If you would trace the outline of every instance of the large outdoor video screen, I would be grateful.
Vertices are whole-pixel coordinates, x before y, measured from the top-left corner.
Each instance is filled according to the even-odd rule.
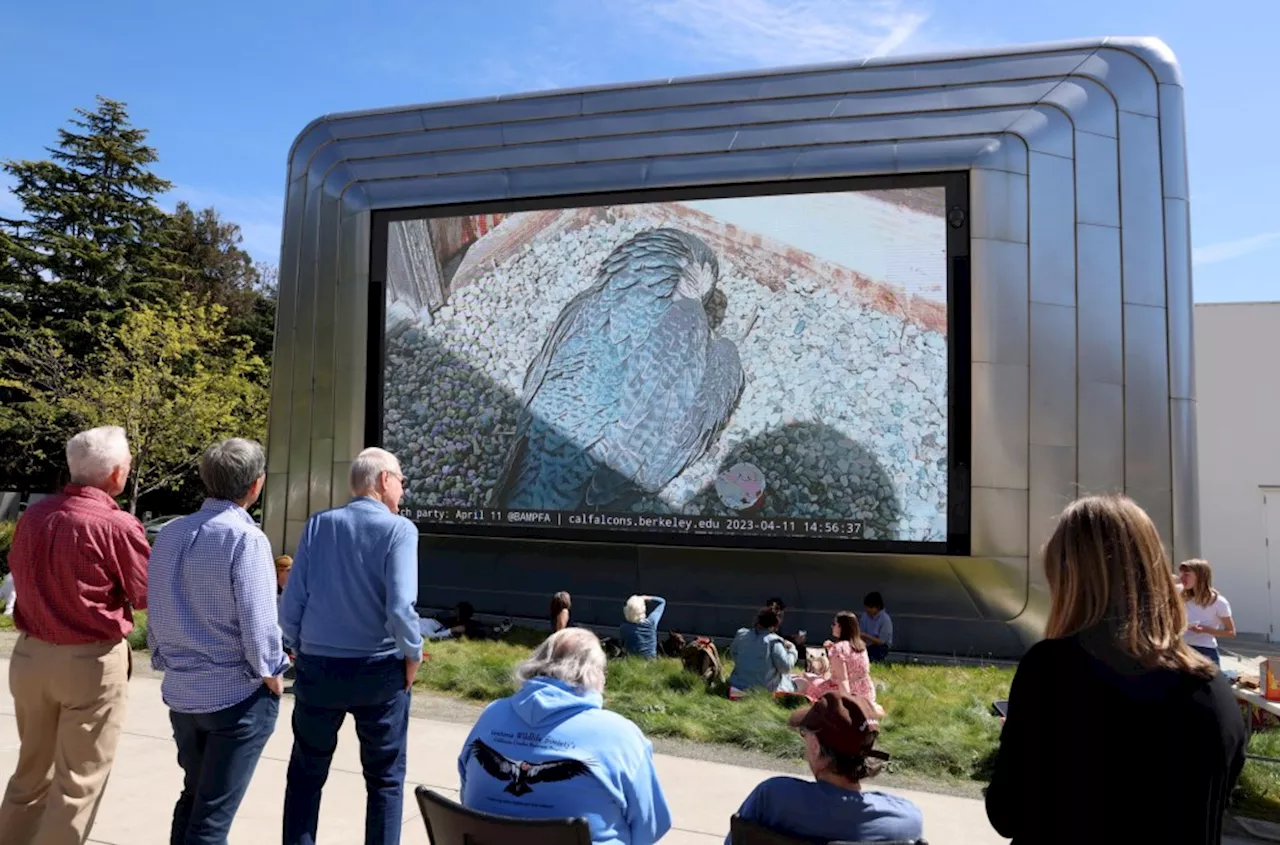
[[[946,190],[941,186],[705,198],[391,220],[386,227],[382,443],[401,458],[407,481],[402,511],[429,533],[482,525],[587,538],[621,531],[659,544],[676,535],[713,539],[770,538],[769,546],[804,537],[835,543],[945,543],[948,535],[948,270]]]

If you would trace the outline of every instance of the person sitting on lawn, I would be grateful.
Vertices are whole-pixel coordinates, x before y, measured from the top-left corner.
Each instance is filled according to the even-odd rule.
[[[439,620],[440,625],[454,637],[463,637],[476,640],[497,639],[507,633],[512,627],[512,621],[508,618],[498,625],[494,626],[487,626],[482,624],[474,619],[475,611],[474,607],[470,602],[464,601],[456,605],[452,615]]]
[[[568,627],[570,623],[570,612],[572,605],[571,597],[568,592],[560,591],[553,595],[550,604],[549,616],[551,623],[552,634],[558,632]]]
[[[876,690],[870,675],[870,665],[867,653],[868,648],[861,638],[857,616],[850,611],[842,611],[832,620],[832,639],[824,643],[830,667],[826,678],[816,681],[806,676],[807,681],[802,692],[812,701],[816,701],[828,692],[835,692],[847,696],[859,696],[868,700],[879,714],[883,716],[883,710],[876,702]]]
[[[884,600],[879,592],[874,591],[867,594],[864,600],[865,611],[859,620],[862,639],[866,643],[868,656],[871,663],[887,663],[893,639],[893,623],[885,609]]]
[[[620,634],[626,653],[648,659],[657,658],[657,627],[665,609],[665,598],[651,596],[632,595],[624,606],[624,621],[620,627]]]
[[[793,644],[800,653],[806,649],[807,640],[805,631],[799,631],[794,635],[785,634],[781,632],[781,628],[785,621],[786,604],[781,597],[771,597],[763,605],[773,610],[778,614],[779,622],[779,635],[785,640]]]
[[[789,777],[775,777],[761,783],[748,797],[737,812],[743,819],[786,835],[810,841],[914,841],[923,835],[921,810],[908,799],[862,788],[862,782],[878,773],[888,755],[873,748],[879,731],[875,706],[865,698],[827,692],[811,706],[797,710],[790,717],[789,724],[800,731],[804,739],[806,759],[815,781]]]
[[[735,664],[729,679],[729,698],[739,700],[748,690],[765,689],[771,692],[795,692],[795,687],[790,672],[797,662],[798,654],[796,647],[778,634],[780,620],[776,610],[767,607],[760,609],[753,627],[740,629],[735,636],[730,650]]]
[[[583,817],[589,822],[592,843],[615,845],[653,845],[672,827],[670,813],[654,768],[651,743],[634,723],[602,707],[607,661],[596,634],[584,628],[569,628],[551,635],[516,670],[517,692],[488,706],[469,734],[458,760],[461,804],[474,810],[529,819]]]

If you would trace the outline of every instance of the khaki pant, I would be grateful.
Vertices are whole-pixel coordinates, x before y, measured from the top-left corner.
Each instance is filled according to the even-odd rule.
[[[76,645],[53,645],[22,634],[10,662],[10,687],[14,700],[20,744],[19,761],[0,804],[0,839],[6,845],[83,845],[88,838],[112,766],[126,711],[132,658],[126,641]]]

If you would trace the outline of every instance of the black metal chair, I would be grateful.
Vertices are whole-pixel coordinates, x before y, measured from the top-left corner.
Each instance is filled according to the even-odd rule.
[[[731,845],[816,845],[813,841],[780,833],[734,815],[731,819]],[[826,845],[927,845],[927,841],[922,838],[917,840],[902,840],[871,842],[836,840],[824,844]]]
[[[467,808],[423,786],[417,786],[415,795],[432,845],[591,845],[590,828],[584,818],[559,819],[529,819],[500,816]]]

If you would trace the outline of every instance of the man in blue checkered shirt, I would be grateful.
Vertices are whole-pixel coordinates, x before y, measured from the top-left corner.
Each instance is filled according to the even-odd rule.
[[[218,443],[205,451],[198,469],[209,496],[198,512],[166,525],[159,534],[152,551],[149,586],[148,640],[153,668],[163,671],[162,697],[168,707],[185,781],[173,815],[171,842],[189,845],[223,845],[263,750],[276,725],[283,672],[287,666],[278,625],[274,565],[269,542],[246,511],[260,496],[265,476],[265,456],[256,442],[235,438]]]

